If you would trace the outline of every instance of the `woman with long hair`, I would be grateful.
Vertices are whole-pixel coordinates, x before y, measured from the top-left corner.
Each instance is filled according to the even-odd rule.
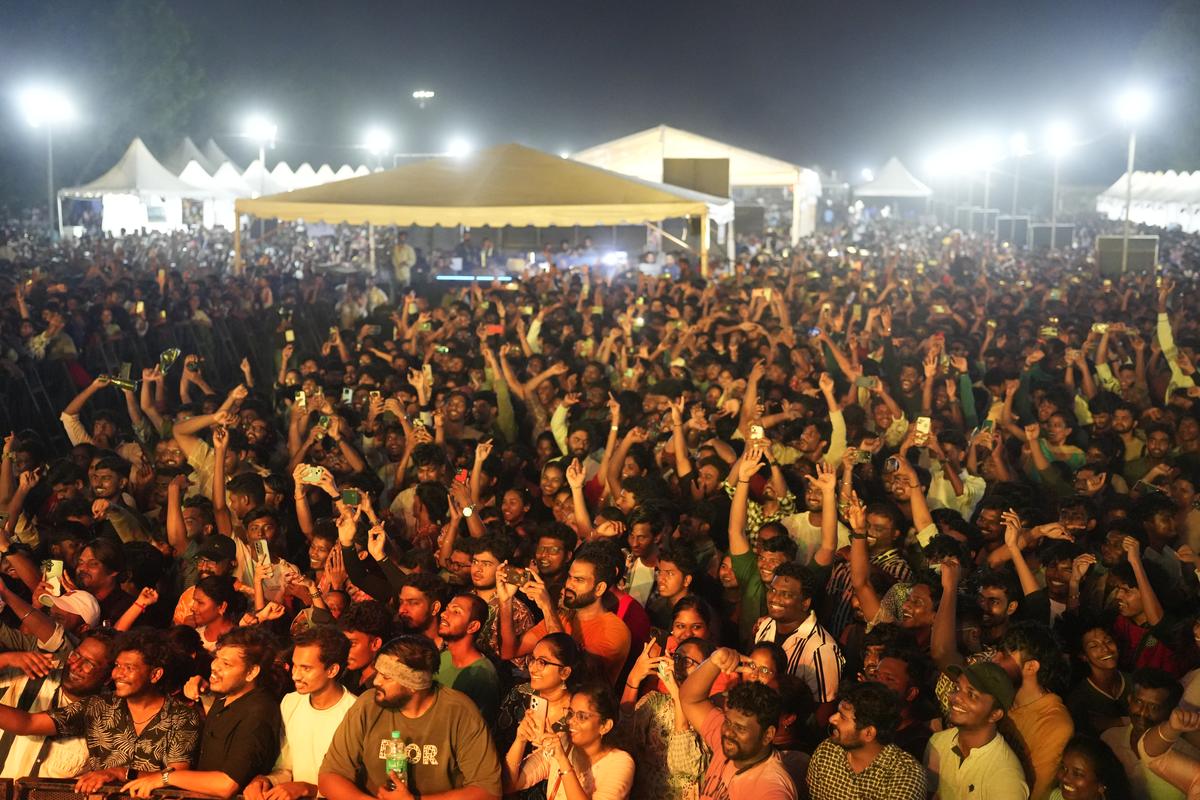
[[[1068,741],[1063,751],[1057,775],[1056,783],[1049,800],[1118,800],[1133,796],[1129,781],[1122,764],[1110,748],[1099,739],[1089,736],[1077,735]]]
[[[617,721],[618,706],[609,686],[601,681],[587,682],[571,695],[569,712],[558,726],[548,728],[534,710],[527,712],[518,729],[517,735],[504,760],[504,793],[527,789],[545,781],[547,800],[626,800],[632,787],[636,767],[630,754],[612,745],[611,736]],[[527,757],[525,753],[530,743],[536,747]]]
[[[545,705],[547,729],[559,722],[569,710],[571,687],[579,682],[587,671],[584,664],[586,655],[575,640],[567,633],[551,633],[542,638],[535,646],[528,661],[529,682],[515,686],[501,704],[498,716],[496,739],[500,748],[506,748],[516,737],[518,727],[532,704]]]
[[[200,635],[202,646],[210,653],[215,652],[218,640],[222,635],[235,628],[245,608],[245,598],[235,587],[232,576],[211,575],[196,582],[192,600],[192,625]]]

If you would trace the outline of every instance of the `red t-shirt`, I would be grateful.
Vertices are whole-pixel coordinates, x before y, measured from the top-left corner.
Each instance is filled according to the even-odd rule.
[[[560,622],[564,630],[579,642],[582,648],[598,658],[602,663],[606,679],[611,683],[616,684],[630,650],[631,643],[629,627],[614,613],[605,612],[589,620],[573,620],[568,614],[560,613]],[[539,639],[548,632],[544,619],[533,628]]]
[[[1180,678],[1185,672],[1182,664],[1174,651],[1164,642],[1152,633],[1151,629],[1137,624],[1126,617],[1118,616],[1114,625],[1114,632],[1119,648],[1121,669],[1130,673],[1145,666],[1160,669]],[[1138,651],[1139,646],[1147,635],[1154,638]]]

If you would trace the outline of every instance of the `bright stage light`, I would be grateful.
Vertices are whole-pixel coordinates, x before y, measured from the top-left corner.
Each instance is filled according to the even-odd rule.
[[[469,141],[462,137],[454,137],[449,142],[446,148],[446,154],[451,157],[458,158],[468,156],[472,151],[472,147]]]
[[[863,180],[867,182],[872,182],[875,178],[874,172],[869,168],[863,168],[860,173]]]
[[[247,120],[244,132],[246,136],[264,145],[274,146],[277,133],[277,126],[265,117],[260,115],[254,115]]]
[[[389,132],[381,128],[374,127],[367,130],[364,139],[364,147],[375,156],[383,155],[389,151],[392,145],[392,138]]]
[[[1125,90],[1119,95],[1116,102],[1116,110],[1122,121],[1128,124],[1136,124],[1142,120],[1151,109],[1152,101],[1150,94],[1143,89],[1136,87]]]
[[[1046,133],[1046,142],[1047,148],[1051,155],[1057,158],[1062,156],[1076,144],[1074,134],[1070,125],[1062,121],[1056,121],[1048,126]]]
[[[17,100],[22,113],[30,125],[35,128],[44,125],[54,125],[75,119],[75,110],[73,104],[66,94],[54,88],[38,86],[28,88],[20,93]]]

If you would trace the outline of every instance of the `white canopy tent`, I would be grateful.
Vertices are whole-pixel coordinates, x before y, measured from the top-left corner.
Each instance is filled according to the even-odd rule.
[[[210,136],[203,147],[202,151],[209,165],[218,166],[227,162],[237,165],[229,156],[228,157]]]
[[[932,189],[917,179],[896,157],[892,157],[875,175],[872,180],[855,187],[853,191],[855,196],[861,198],[894,198],[898,199],[915,198],[929,198],[933,193]]]
[[[255,158],[242,174],[242,179],[250,189],[253,197],[276,194],[288,191],[293,188],[283,184],[275,179],[270,171],[265,171],[261,163]]]
[[[227,161],[222,164],[213,175],[214,182],[222,188],[236,197],[248,197],[253,194],[253,190],[243,178],[235,165]]]
[[[696,134],[663,125],[588,148],[572,155],[572,159],[659,184],[663,181],[663,159],[713,159],[720,158],[729,159],[730,187],[786,187],[792,190],[792,217],[791,240],[795,242],[815,229],[817,204],[821,194],[820,178],[814,170],[780,160]]]
[[[316,171],[315,176],[318,184],[323,184],[332,182],[337,178],[331,166],[327,164],[322,164]]]
[[[271,177],[279,184],[290,190],[294,188],[294,174],[288,163],[281,161],[273,167],[270,172]]]
[[[102,203],[102,227],[105,232],[116,233],[123,229],[129,230],[144,229],[158,231],[176,230],[184,226],[182,203],[184,199],[204,200],[207,196],[206,191],[178,177],[158,162],[140,138],[135,138],[116,165],[86,185],[59,190],[58,195],[60,207],[63,198],[99,198]]]
[[[231,231],[235,221],[234,208],[235,193],[224,186],[215,178],[207,173],[197,161],[190,161],[180,174],[181,179],[195,186],[207,196],[204,198],[202,224],[206,227],[222,226]]]
[[[184,170],[190,162],[196,162],[200,168],[210,175],[220,163],[211,163],[189,137],[185,137],[167,157],[161,163],[174,174],[181,175]]]
[[[1134,171],[1129,215],[1132,222],[1159,227],[1179,226],[1183,231],[1190,233],[1200,232],[1200,172],[1156,172]],[[1110,219],[1118,220],[1124,219],[1129,174],[1127,173],[1097,197],[1097,211]]]
[[[308,162],[303,162],[295,171],[293,175],[293,184],[295,189],[308,188],[319,184],[314,170]]]

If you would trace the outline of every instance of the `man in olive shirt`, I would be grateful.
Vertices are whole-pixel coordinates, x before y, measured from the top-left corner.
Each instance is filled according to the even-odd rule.
[[[362,695],[345,717],[334,736],[321,767],[318,784],[320,793],[330,800],[363,800],[376,797],[386,800],[410,800],[417,795],[425,800],[499,800],[501,793],[500,764],[486,726],[475,705],[465,694],[434,684],[433,677],[439,667],[439,655],[433,643],[423,637],[405,635],[391,641],[381,649],[375,660],[374,692]],[[393,731],[399,731],[408,757],[407,784],[402,776],[385,774],[386,748]]]

